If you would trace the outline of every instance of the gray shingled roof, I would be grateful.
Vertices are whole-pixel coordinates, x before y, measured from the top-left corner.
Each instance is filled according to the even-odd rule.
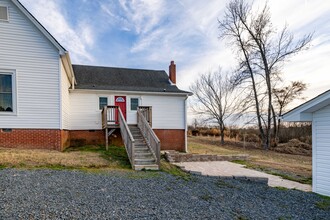
[[[77,89],[109,90],[130,91],[153,92],[158,92],[177,93],[188,94],[189,92],[178,89],[178,87],[170,84],[168,76],[166,72],[162,70],[153,70],[131,69],[125,68],[103,67],[93,66],[77,65],[73,65],[73,68],[77,83],[75,87]]]

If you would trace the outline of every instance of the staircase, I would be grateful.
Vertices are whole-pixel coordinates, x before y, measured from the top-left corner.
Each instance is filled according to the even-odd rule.
[[[158,166],[154,155],[153,154],[145,141],[144,137],[142,135],[140,129],[136,126],[138,125],[129,125],[129,129],[135,141],[134,148],[134,169],[136,170],[140,170],[144,169],[149,170],[158,170],[160,166]]]
[[[139,106],[137,112],[137,125],[128,125],[124,116],[119,106],[104,106],[101,113],[102,121],[102,128],[105,129],[105,138],[106,148],[108,151],[108,137],[115,129],[119,128],[120,130],[122,139],[124,143],[127,154],[133,169],[136,170],[140,170],[144,169],[151,170],[159,170],[160,164],[160,141],[154,132],[151,127],[151,107],[143,106]]]

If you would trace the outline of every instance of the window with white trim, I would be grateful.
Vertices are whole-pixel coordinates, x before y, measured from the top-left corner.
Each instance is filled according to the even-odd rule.
[[[9,20],[8,11],[8,7],[6,6],[1,6],[0,4],[0,21],[7,21]]]
[[[106,97],[99,97],[99,109],[102,110],[104,106],[107,106],[108,104],[108,98]]]
[[[15,109],[15,103],[14,94],[15,88],[14,90],[15,85],[14,74],[9,72],[8,73],[4,72],[0,72],[0,113],[3,112],[9,112],[13,113]]]
[[[137,98],[131,98],[130,101],[130,107],[131,105],[130,110],[132,111],[136,111],[138,106],[139,106],[139,99]]]

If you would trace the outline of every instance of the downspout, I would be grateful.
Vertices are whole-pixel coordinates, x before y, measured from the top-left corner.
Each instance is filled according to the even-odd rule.
[[[184,110],[185,108],[184,113],[185,114],[184,117],[185,133],[185,152],[188,153],[187,138],[187,129],[188,131],[187,127],[188,129],[187,124],[187,100],[189,96],[190,95],[186,95],[186,97],[184,101]]]

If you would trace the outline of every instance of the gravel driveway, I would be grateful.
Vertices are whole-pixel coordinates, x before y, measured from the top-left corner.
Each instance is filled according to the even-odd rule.
[[[330,219],[330,210],[319,209],[316,204],[322,200],[318,195],[295,190],[282,190],[269,187],[263,184],[236,180],[223,180],[213,177],[194,176],[188,181],[168,174],[152,172],[148,173],[120,172],[112,172],[99,174],[76,171],[30,170],[2,169],[0,173],[0,219]]]

